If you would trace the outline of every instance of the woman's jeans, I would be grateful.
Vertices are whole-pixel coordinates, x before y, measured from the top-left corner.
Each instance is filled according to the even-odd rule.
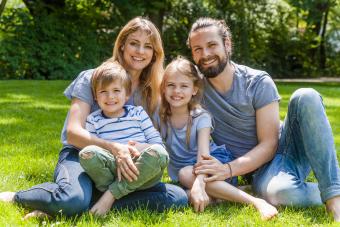
[[[88,146],[81,150],[79,154],[80,162],[81,165],[95,184],[96,188],[102,192],[108,190],[111,192],[115,199],[119,199],[124,196],[134,191],[146,189],[156,185],[161,180],[164,170],[167,166],[169,161],[169,157],[167,152],[164,147],[158,144],[150,146],[142,151],[139,157],[134,159],[134,163],[139,172],[138,178],[131,182],[123,178],[120,182],[118,179],[117,172],[116,158],[108,151],[100,147],[94,145]]]
[[[275,205],[285,205],[304,206],[319,205],[331,198],[336,196],[340,196],[340,174],[339,165],[337,160],[333,137],[330,125],[326,116],[321,96],[314,89],[298,89],[292,96],[288,108],[288,112],[283,124],[280,137],[277,153],[272,161],[266,164],[255,173],[253,181],[253,188],[258,195]],[[305,182],[306,178],[309,174],[312,168],[318,183]]]
[[[61,214],[69,216],[79,214],[88,210],[95,201],[91,201],[92,195],[96,196],[96,191],[91,180],[79,163],[78,150],[74,148],[66,147],[61,150],[54,175],[54,183],[50,182],[37,185],[27,190],[17,192],[15,196],[15,201],[25,207],[32,209],[40,210],[51,215],[56,215]],[[179,208],[187,205],[188,200],[185,192],[181,187],[169,184],[159,183],[152,187],[144,190],[134,192],[120,199],[115,201],[113,208],[118,209],[134,209],[140,206],[147,207],[148,209],[160,212],[170,207]]]

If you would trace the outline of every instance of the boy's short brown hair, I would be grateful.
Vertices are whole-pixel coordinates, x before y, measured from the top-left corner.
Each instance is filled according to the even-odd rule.
[[[96,97],[96,91],[98,88],[105,87],[111,83],[119,79],[125,89],[127,95],[128,97],[131,93],[131,79],[129,75],[125,69],[121,66],[121,64],[116,61],[112,62],[108,61],[102,63],[99,67],[97,67],[93,73],[91,81],[93,95]]]

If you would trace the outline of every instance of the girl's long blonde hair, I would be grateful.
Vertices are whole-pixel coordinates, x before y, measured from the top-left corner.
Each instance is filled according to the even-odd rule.
[[[137,31],[144,31],[149,35],[152,46],[154,51],[153,56],[151,62],[147,67],[143,69],[141,74],[139,78],[139,89],[141,96],[142,103],[141,104],[146,110],[146,111],[152,119],[154,114],[158,107],[160,100],[160,93],[159,88],[162,80],[164,59],[164,53],[163,46],[160,34],[158,30],[152,22],[145,18],[140,17],[136,17],[128,22],[121,30],[118,35],[116,39],[113,51],[113,55],[110,61],[119,61],[123,66],[125,62],[124,62],[122,46],[124,45],[129,35]]]
[[[187,125],[186,138],[186,143],[189,150],[190,146],[190,138],[193,116],[196,110],[202,109],[201,102],[203,95],[203,81],[198,69],[195,65],[185,58],[181,56],[179,56],[174,60],[166,67],[160,89],[161,89],[161,94],[160,119],[160,131],[162,132],[165,139],[170,135],[171,128],[171,124],[170,119],[172,115],[170,105],[167,101],[165,97],[165,88],[167,79],[169,75],[176,75],[174,76],[184,75],[190,78],[193,82],[194,87],[197,88],[197,93],[193,96],[188,104],[188,109],[189,113]]]

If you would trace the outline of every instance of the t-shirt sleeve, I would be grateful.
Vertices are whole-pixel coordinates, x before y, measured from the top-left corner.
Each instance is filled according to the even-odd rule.
[[[92,134],[96,135],[97,134],[96,131],[95,127],[93,121],[94,123],[92,116],[93,115],[89,115],[86,120],[86,122],[85,126],[86,130]]]
[[[91,85],[91,80],[92,74],[94,70],[92,68],[91,70],[87,70],[80,73],[74,81],[65,89],[64,94],[68,99],[77,98],[92,106],[94,102],[94,99],[92,94]]]
[[[141,128],[143,131],[148,144],[159,144],[164,146],[159,132],[155,129],[151,120],[147,113],[141,108],[140,114],[141,122]]]
[[[259,109],[271,103],[276,101],[280,101],[281,97],[280,97],[276,86],[274,82],[269,75],[264,75],[257,81],[253,98],[253,105],[255,109]]]
[[[197,121],[197,130],[199,130],[203,128],[212,128],[212,121],[211,117],[208,113],[204,113],[200,115],[199,114]]]

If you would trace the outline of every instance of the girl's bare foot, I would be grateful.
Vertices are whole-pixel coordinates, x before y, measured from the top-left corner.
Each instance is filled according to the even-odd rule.
[[[253,205],[254,205],[256,209],[260,212],[261,218],[263,220],[268,220],[272,218],[278,214],[278,212],[276,208],[262,199],[256,198]]]
[[[340,222],[340,196],[338,196],[333,198],[332,198],[326,201],[326,206],[327,210],[333,217],[335,222]]]
[[[26,220],[30,219],[31,218],[42,218],[40,219],[47,218],[51,218],[51,216],[43,212],[38,210],[35,210],[25,215],[23,219]]]
[[[1,192],[0,195],[0,201],[4,202],[13,203],[14,201],[15,192]]]

